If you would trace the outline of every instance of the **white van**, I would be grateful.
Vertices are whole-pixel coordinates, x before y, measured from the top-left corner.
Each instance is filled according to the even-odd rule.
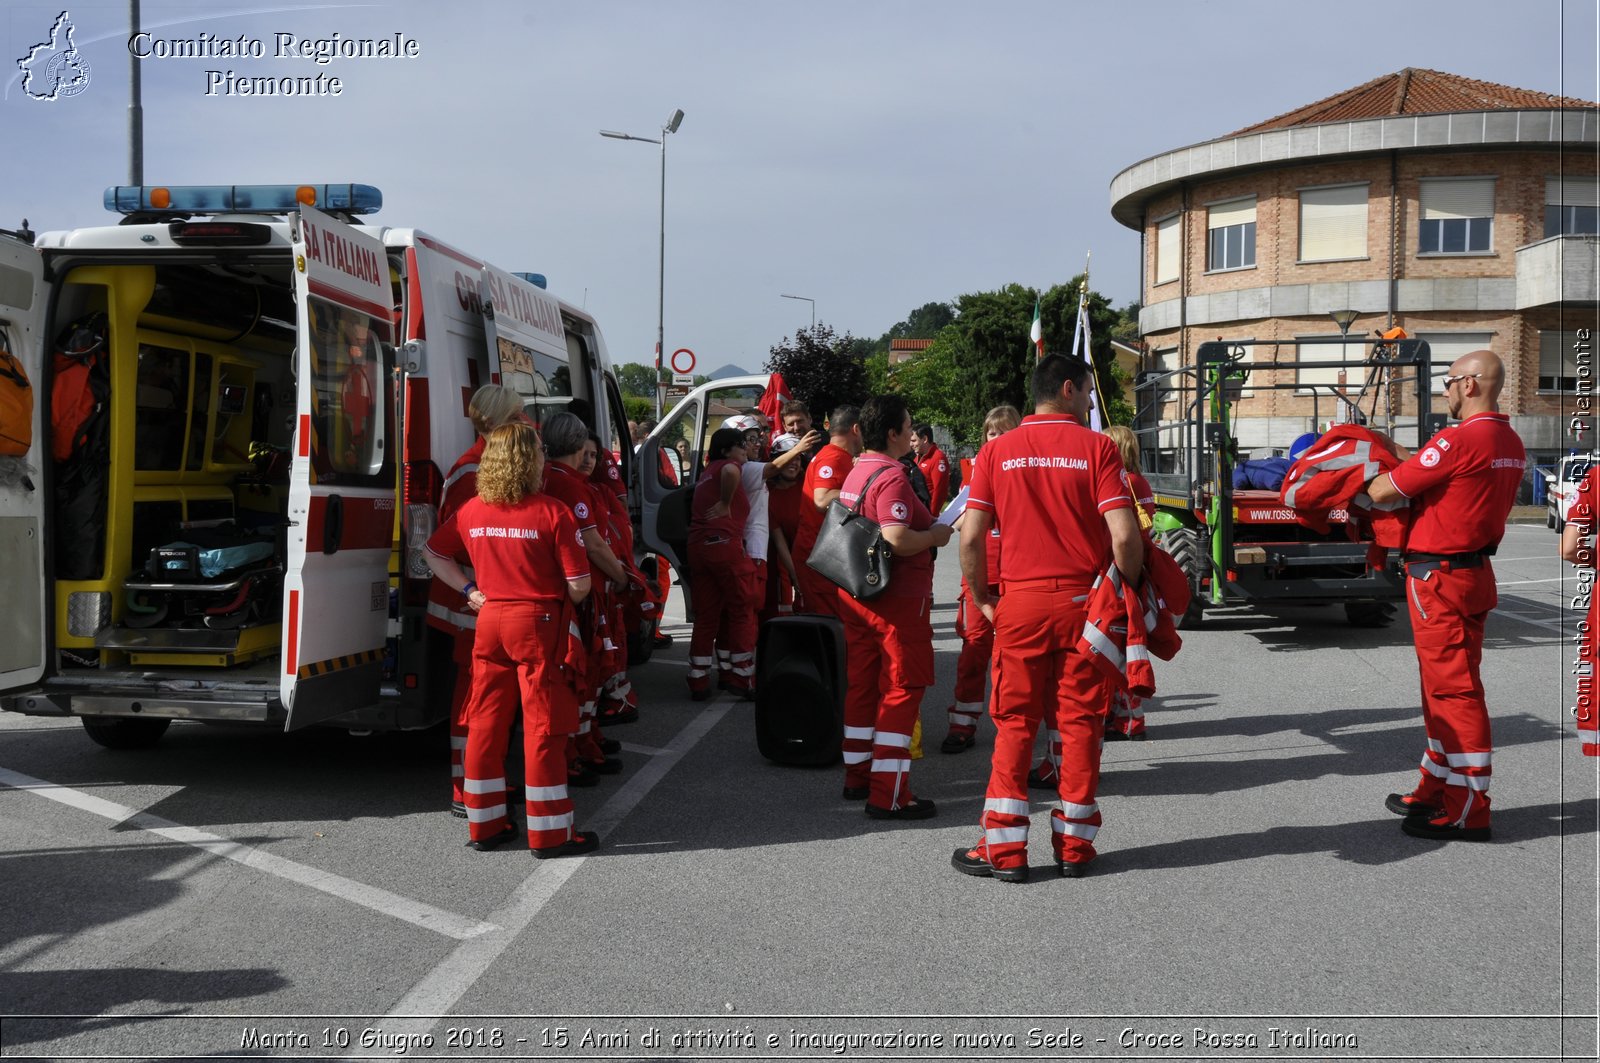
[[[543,291],[542,278],[508,273],[421,231],[361,224],[382,203],[379,190],[365,185],[116,187],[106,191],[105,206],[123,216],[120,224],[41,234],[34,245],[0,236],[0,331],[29,372],[36,397],[32,444],[16,475],[0,482],[0,710],[81,717],[93,739],[118,748],[152,744],[174,719],[257,722],[292,730],[321,722],[356,730],[428,727],[448,712],[450,644],[425,624],[429,576],[419,550],[434,527],[445,472],[474,439],[465,404],[479,385],[498,382],[521,391],[535,418],[582,399],[596,415],[594,427],[629,470],[625,413],[600,332],[592,318]],[[60,461],[52,452],[52,407],[82,396],[85,363],[102,379],[96,420]]]

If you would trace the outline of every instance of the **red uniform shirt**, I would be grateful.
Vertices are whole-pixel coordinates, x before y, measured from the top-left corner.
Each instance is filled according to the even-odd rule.
[[[1407,553],[1455,554],[1484,550],[1497,544],[1505,533],[1506,519],[1516,498],[1526,464],[1524,447],[1504,414],[1482,413],[1440,431],[1425,446],[1389,474],[1394,488],[1411,500],[1411,521],[1405,547]]]
[[[1146,515],[1153,518],[1156,511],[1156,506],[1152,489],[1142,474],[1136,471],[1128,471],[1126,475],[1135,505],[1142,509]]]
[[[576,523],[561,503],[545,494],[533,494],[514,506],[491,505],[476,497],[465,502],[454,517],[431,536],[426,547],[437,556],[451,559],[464,552],[471,560],[476,582],[491,601],[526,601],[558,599],[567,595],[566,581],[589,576],[589,564]]]
[[[609,488],[611,492],[625,500],[627,495],[627,487],[621,475],[619,462],[613,452],[600,448],[597,457],[597,463],[594,477],[595,481]]]
[[[1086,587],[1103,570],[1111,558],[1111,538],[1102,514],[1133,505],[1117,448],[1109,438],[1088,429],[1068,415],[1033,415],[1024,418],[1020,427],[987,443],[977,455],[967,507],[993,513],[1003,528],[1006,546],[1001,561],[1001,581],[1054,578],[1081,581]]]
[[[801,481],[796,481],[791,487],[783,488],[774,487],[778,480],[774,479],[768,483],[768,512],[771,531],[782,531],[785,541],[792,551],[797,541],[802,509],[803,487]]]
[[[749,514],[750,506],[748,498],[741,486],[736,485],[726,514],[714,520],[708,519],[706,514],[722,497],[721,477],[724,468],[732,468],[737,472],[739,467],[728,459],[720,459],[710,463],[697,482],[692,501],[690,530],[688,540],[690,544],[732,541],[742,546],[744,530]]]
[[[949,470],[947,458],[937,446],[933,446],[926,456],[918,459],[916,463],[923,475],[929,489],[932,511],[936,513],[940,512],[948,500]]]
[[[904,526],[916,531],[926,530],[933,525],[933,516],[914,494],[909,477],[901,463],[877,453],[864,453],[855,463],[841,490],[840,503],[854,508],[868,479],[881,470],[885,470],[872,483],[861,506],[862,515],[883,527]],[[891,558],[891,577],[885,596],[928,598],[932,592],[933,560],[930,552],[925,550],[909,557],[895,556]]]
[[[803,502],[800,506],[800,524],[797,536],[792,548],[797,567],[808,557],[822,523],[825,510],[815,507],[815,492],[819,490],[841,490],[855,460],[847,450],[830,443],[823,446],[810,461],[801,486]]]
[[[444,482],[443,493],[438,515],[439,524],[447,522],[466,501],[476,496],[476,474],[485,444],[485,437],[479,436],[454,464]]]
[[[598,529],[602,514],[597,511],[594,495],[589,485],[579,473],[568,466],[551,461],[546,463],[543,492],[560,502],[569,509],[579,530]]]

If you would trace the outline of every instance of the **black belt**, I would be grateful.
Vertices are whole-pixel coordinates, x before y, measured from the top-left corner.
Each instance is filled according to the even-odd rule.
[[[1404,555],[1404,561],[1407,571],[1419,575],[1445,567],[1445,570],[1479,568],[1483,566],[1485,559],[1495,553],[1492,547],[1483,550],[1450,554],[1413,552]]]

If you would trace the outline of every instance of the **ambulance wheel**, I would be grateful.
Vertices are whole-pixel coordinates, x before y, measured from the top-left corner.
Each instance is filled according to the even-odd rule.
[[[145,749],[155,745],[169,728],[171,720],[166,718],[135,718],[83,716],[80,721],[91,740],[104,747],[119,750]]]
[[[1189,577],[1191,596],[1188,608],[1175,625],[1179,630],[1191,630],[1201,627],[1204,607],[1202,585],[1207,562],[1201,547],[1201,538],[1196,530],[1188,528],[1174,528],[1163,533],[1157,541],[1158,545],[1172,557]]]
[[[1368,601],[1366,602],[1345,602],[1344,607],[1347,621],[1351,626],[1361,628],[1384,628],[1392,622],[1397,609],[1391,603]]]

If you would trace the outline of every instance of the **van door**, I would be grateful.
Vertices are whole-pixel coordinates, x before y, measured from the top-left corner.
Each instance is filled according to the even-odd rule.
[[[43,318],[46,304],[41,255],[30,244],[0,235],[0,351],[0,386],[9,392],[0,407],[0,434],[12,441],[6,450],[20,449],[19,438],[32,438],[26,454],[0,454],[0,601],[6,604],[0,611],[0,694],[25,688],[42,680],[46,665],[46,595],[43,542],[45,508],[41,472],[45,464],[47,422],[43,411],[45,342],[43,336]]]
[[[385,251],[379,239],[309,208],[291,217],[297,303],[296,431],[290,487],[288,553],[286,560],[281,694],[288,713],[287,731],[378,704],[389,613],[389,565],[394,525],[395,481],[393,300]]]
[[[767,375],[724,378],[699,386],[679,401],[638,449],[632,482],[635,486],[640,510],[640,534],[645,546],[667,558],[680,575],[687,593],[687,539],[693,488],[702,468],[710,436],[728,418],[755,407],[769,379]]]

